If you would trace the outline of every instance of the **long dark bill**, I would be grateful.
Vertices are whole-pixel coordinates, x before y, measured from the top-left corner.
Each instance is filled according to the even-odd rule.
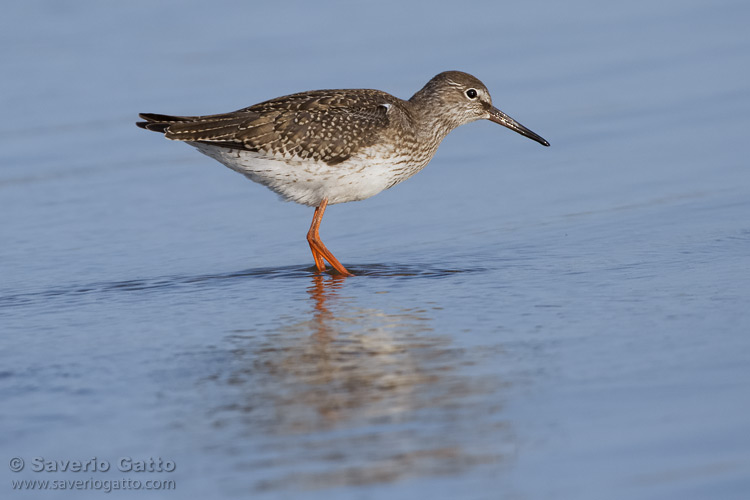
[[[508,115],[493,106],[490,110],[490,115],[489,120],[504,126],[545,146],[551,145],[542,137],[519,123]]]

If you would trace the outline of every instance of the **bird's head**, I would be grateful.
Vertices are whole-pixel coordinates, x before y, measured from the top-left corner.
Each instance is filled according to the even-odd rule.
[[[450,129],[481,119],[486,119],[502,125],[545,146],[550,146],[547,141],[506,114],[493,106],[491,96],[485,85],[472,75],[458,71],[446,71],[435,76],[419,91],[409,100],[422,107],[423,111],[434,116],[441,116],[440,120]]]

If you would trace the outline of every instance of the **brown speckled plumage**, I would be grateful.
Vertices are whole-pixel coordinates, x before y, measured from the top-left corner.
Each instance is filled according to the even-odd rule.
[[[398,118],[405,121],[413,119],[403,106],[399,107],[400,100],[384,92],[366,89],[322,90],[299,93],[274,99],[226,114],[192,117],[177,117],[148,114],[140,115],[149,122],[143,124],[144,128],[164,132],[167,138],[175,140],[210,143],[220,146],[322,161],[330,165],[338,164],[351,157],[353,153],[376,142],[389,126],[393,118],[388,116],[387,104],[394,106],[404,115]]]

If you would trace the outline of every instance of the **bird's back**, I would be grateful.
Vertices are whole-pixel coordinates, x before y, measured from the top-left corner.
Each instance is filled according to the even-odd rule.
[[[229,113],[204,116],[175,116],[155,114],[140,114],[145,121],[137,124],[143,128],[164,133],[168,139],[207,144],[230,149],[241,149],[276,157],[321,161],[329,165],[339,164],[379,141],[384,134],[397,130],[410,131],[408,103],[381,91],[366,89],[343,89],[310,91],[277,98]]]

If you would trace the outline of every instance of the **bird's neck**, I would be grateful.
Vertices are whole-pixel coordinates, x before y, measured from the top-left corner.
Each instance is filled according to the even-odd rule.
[[[419,141],[432,149],[434,153],[440,143],[452,130],[461,124],[452,119],[451,113],[444,113],[445,104],[435,95],[424,91],[424,89],[415,94],[409,101],[412,106],[412,111],[414,115],[415,131]]]

